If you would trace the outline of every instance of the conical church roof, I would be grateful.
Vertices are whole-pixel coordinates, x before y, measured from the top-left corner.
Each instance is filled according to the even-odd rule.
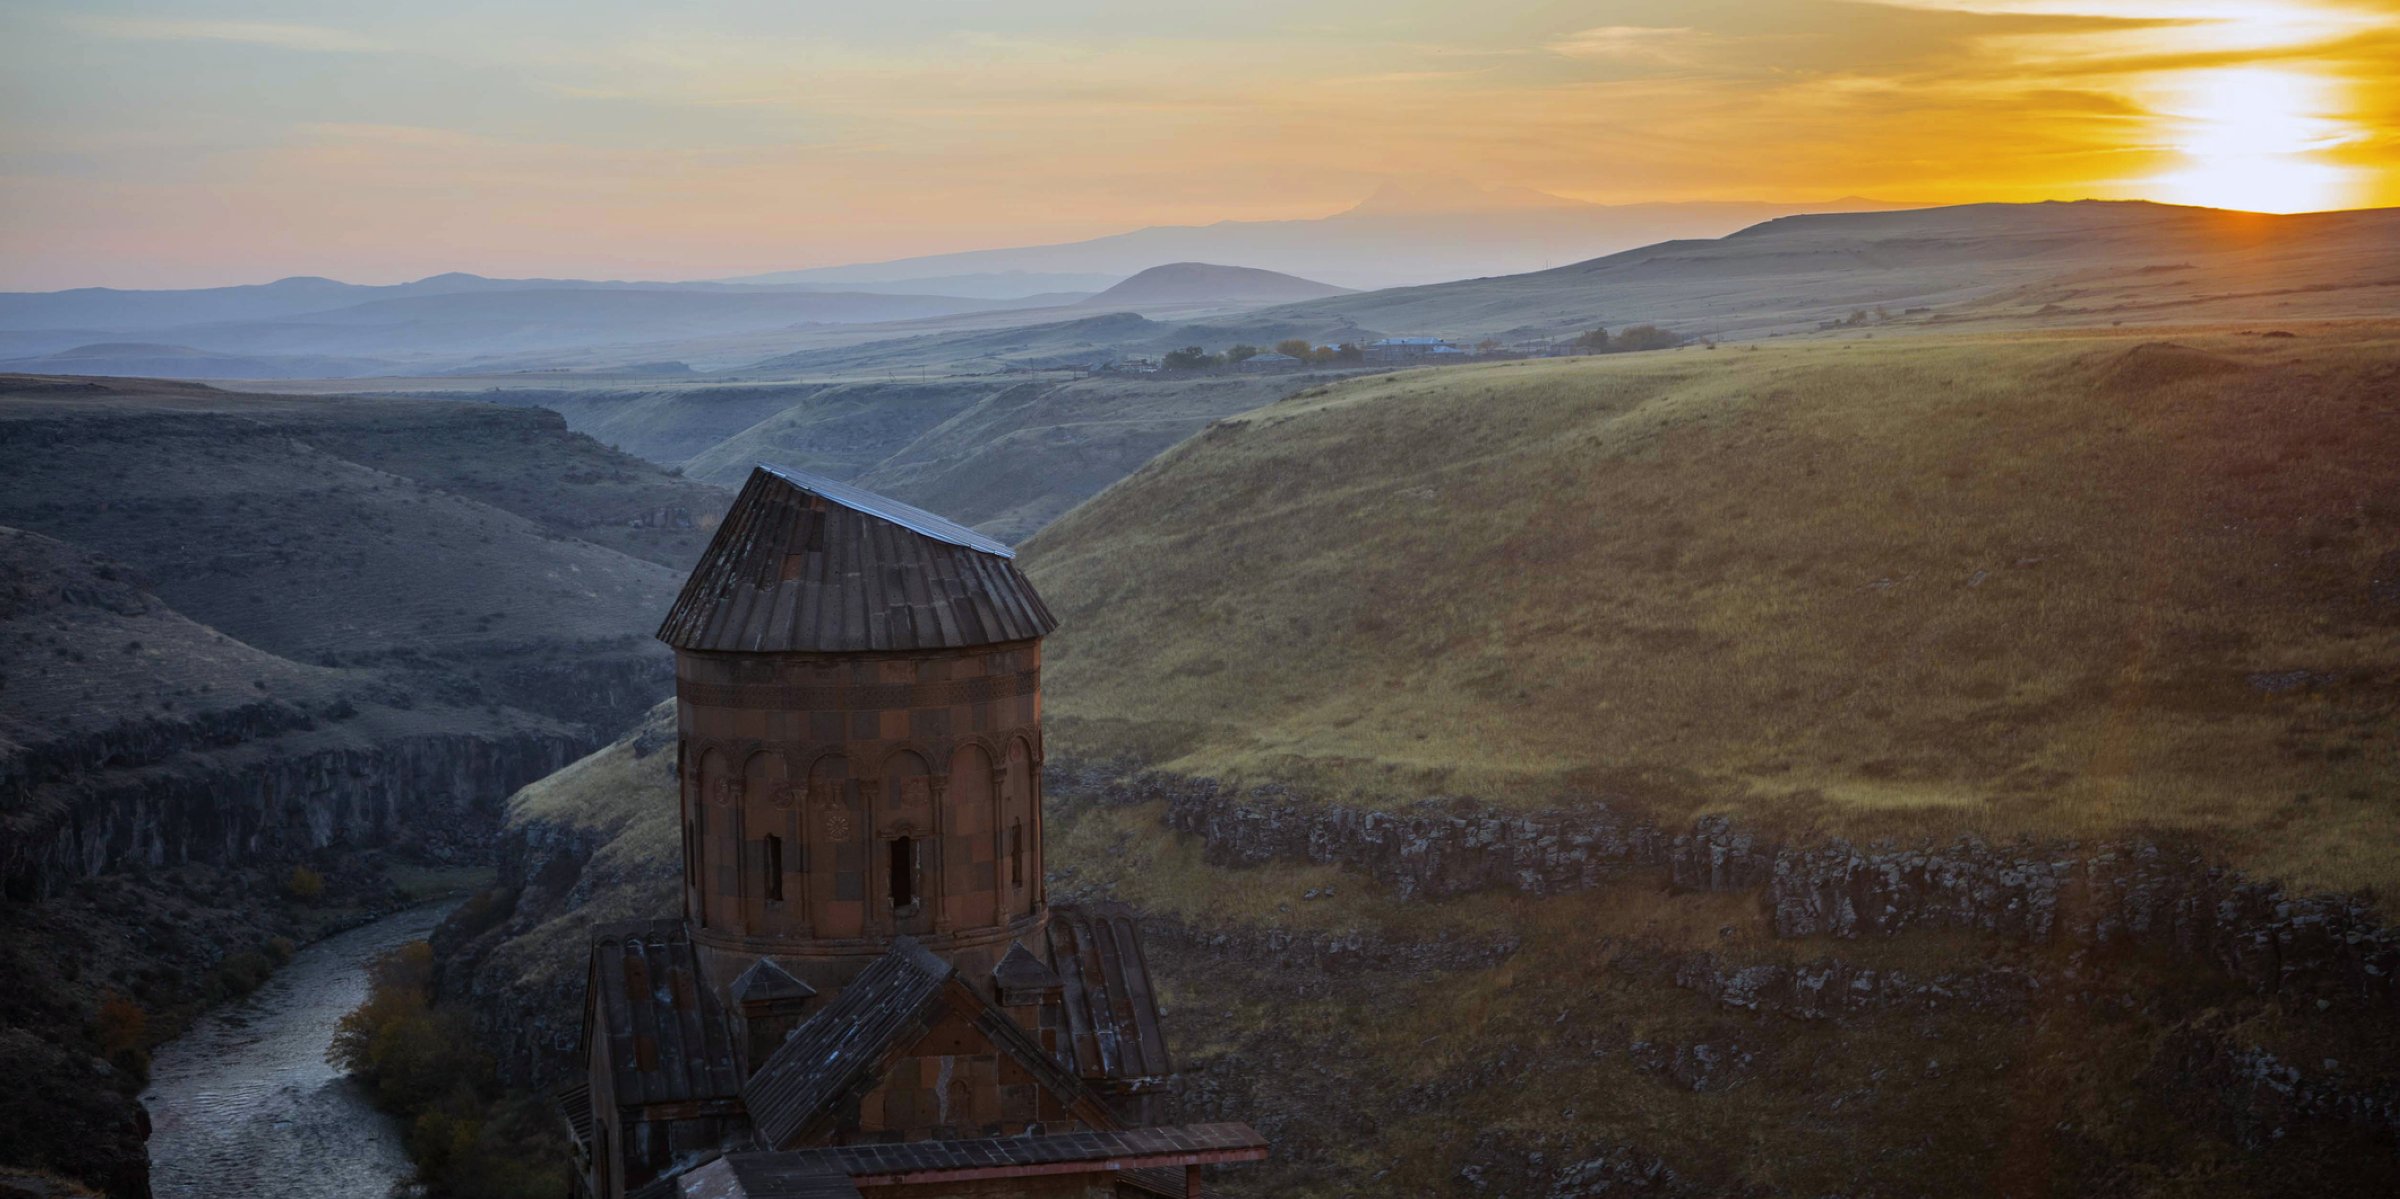
[[[1031,639],[1045,635],[1057,625],[1004,544],[911,506],[806,472],[761,466],[754,470],[657,634],[677,649],[736,652],[860,652],[958,648]]]

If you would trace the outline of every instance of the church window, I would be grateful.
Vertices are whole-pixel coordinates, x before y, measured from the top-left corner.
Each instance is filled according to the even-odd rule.
[[[907,837],[901,837],[890,840],[889,898],[895,911],[909,908],[916,900],[914,884],[914,839]]]

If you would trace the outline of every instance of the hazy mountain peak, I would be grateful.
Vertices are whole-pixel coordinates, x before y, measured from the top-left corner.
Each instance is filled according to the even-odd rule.
[[[1593,207],[1585,203],[1529,188],[1507,186],[1489,187],[1449,175],[1386,179],[1361,202],[1341,215],[1418,215],[1539,209],[1572,209]]]
[[[1134,302],[1282,302],[1347,294],[1347,289],[1271,270],[1196,262],[1178,262],[1147,268],[1090,299],[1089,304],[1104,305]]]

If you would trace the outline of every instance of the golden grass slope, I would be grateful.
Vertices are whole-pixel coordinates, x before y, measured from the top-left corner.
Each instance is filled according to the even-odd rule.
[[[1026,565],[1063,622],[1049,649],[1051,738],[1063,754],[1136,756],[1177,770],[1391,796],[1461,793],[1532,804],[1596,797],[1651,806],[1663,820],[1723,811],[1789,834],[2090,836],[2135,829],[2184,830],[2215,840],[2243,866],[2309,886],[2387,885],[2400,878],[2393,796],[2400,662],[2400,323],[2294,326],[2290,338],[2225,329],[1866,341],[1548,361],[1401,373],[1324,388],[1220,423],[1054,524],[1027,546]]]

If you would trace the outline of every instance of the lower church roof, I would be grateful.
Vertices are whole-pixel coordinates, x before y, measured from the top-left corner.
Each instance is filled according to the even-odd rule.
[[[1135,917],[1120,905],[1066,906],[1053,907],[1047,933],[1052,967],[1061,983],[1070,1050],[1078,1074],[1085,1079],[1132,1083],[1173,1074]]]
[[[589,1004],[597,1018],[587,1024],[586,1036],[602,1037],[614,1101],[623,1107],[727,1099],[740,1094],[741,1080],[731,1028],[701,974],[687,928],[677,919],[607,925],[596,932],[591,951]]]

